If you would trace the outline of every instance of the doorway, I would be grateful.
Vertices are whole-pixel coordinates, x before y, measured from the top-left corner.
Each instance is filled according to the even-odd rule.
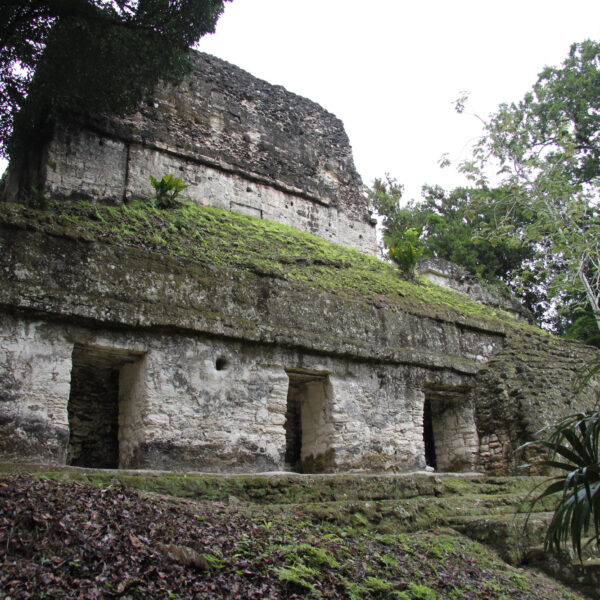
[[[423,429],[423,436],[425,452],[425,460],[426,466],[435,469],[437,468],[436,460],[435,445],[433,430],[432,414],[431,407],[431,400],[426,396],[424,404]]]
[[[478,435],[474,415],[473,405],[467,400],[469,388],[465,386],[452,386],[436,384],[430,384],[426,386],[423,410],[423,440],[426,465],[442,472],[457,472],[473,470],[477,462],[479,447]]]
[[[72,357],[71,386],[68,404],[69,438],[67,457],[67,465],[95,468],[118,468],[120,460],[119,446],[120,428],[120,415],[123,411],[123,404],[129,401],[128,389],[120,389],[121,370],[126,366],[141,360],[142,354],[112,348],[88,347],[76,345],[73,350]]]
[[[285,460],[285,468],[291,471],[309,473],[322,472],[328,470],[332,457],[330,450],[331,431],[330,410],[332,394],[327,374],[297,370],[286,370],[289,379],[286,416],[284,427],[286,435]]]

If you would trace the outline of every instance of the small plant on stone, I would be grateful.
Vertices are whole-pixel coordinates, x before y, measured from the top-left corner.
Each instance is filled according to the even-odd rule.
[[[150,175],[150,181],[155,191],[155,195],[151,198],[154,208],[163,209],[173,208],[177,203],[177,199],[183,190],[190,186],[183,183],[180,178],[176,177],[172,174],[166,174],[159,180]]]
[[[395,262],[405,274],[412,275],[417,263],[423,252],[423,246],[419,239],[419,232],[413,228],[409,228],[400,235],[396,235],[390,242],[389,247],[389,255],[393,262]]]

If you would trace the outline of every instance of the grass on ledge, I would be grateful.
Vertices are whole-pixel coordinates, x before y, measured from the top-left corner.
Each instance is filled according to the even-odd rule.
[[[3,221],[30,225],[51,232],[62,231],[111,244],[141,248],[231,272],[246,270],[303,284],[367,303],[397,306],[412,313],[423,314],[446,320],[460,315],[503,328],[529,328],[505,312],[482,305],[421,278],[412,279],[404,277],[396,267],[371,256],[281,224],[211,207],[200,206],[190,202],[180,202],[175,208],[164,210],[154,208],[147,202],[134,202],[120,206],[111,206],[79,201],[50,202],[47,210],[38,210],[15,204],[1,204],[0,217]]]

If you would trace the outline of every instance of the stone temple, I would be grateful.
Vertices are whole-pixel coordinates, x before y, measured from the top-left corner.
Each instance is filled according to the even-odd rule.
[[[242,246],[249,233],[273,221],[328,241],[297,234],[307,254],[286,259],[289,241],[273,233],[268,244],[281,243],[277,264],[220,262],[208,254],[198,259],[176,257],[149,244],[131,244],[93,233],[83,225],[12,203],[23,179],[9,168],[1,207],[0,366],[0,455],[5,459],[107,468],[146,468],[216,472],[304,471],[409,471],[430,466],[440,471],[511,472],[522,460],[513,451],[547,423],[585,404],[586,398],[574,399],[569,391],[578,366],[595,351],[580,344],[557,339],[524,322],[509,301],[483,305],[469,298],[448,269],[428,262],[423,268],[424,277],[407,283],[376,257],[375,223],[366,205],[343,123],[314,103],[257,79],[238,68],[208,55],[195,55],[196,70],[177,87],[164,86],[134,114],[124,117],[88,116],[57,124],[41,153],[37,175],[47,195],[65,204],[80,201],[117,208],[152,196],[149,177],[173,173],[191,186],[184,192],[195,204],[233,211],[230,217],[210,217],[235,230]],[[345,289],[331,283],[350,270],[353,262],[364,264]],[[303,268],[325,273],[320,284],[303,275]],[[318,243],[339,258],[312,254]]]

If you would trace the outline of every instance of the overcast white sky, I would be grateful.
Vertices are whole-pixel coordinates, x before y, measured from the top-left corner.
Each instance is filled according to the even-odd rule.
[[[480,131],[477,118],[454,113],[453,102],[462,90],[470,92],[470,110],[486,118],[501,102],[518,101],[531,86],[545,65],[558,65],[566,58],[571,42],[600,38],[600,2],[596,0],[410,0],[235,0],[227,4],[215,34],[201,39],[199,48],[244,68],[255,75],[317,102],[343,120],[353,148],[356,166],[366,184],[388,172],[406,185],[406,197],[418,197],[423,183],[453,186],[461,181],[454,168],[441,170],[436,163],[445,151],[455,161],[467,156],[469,145]]]

